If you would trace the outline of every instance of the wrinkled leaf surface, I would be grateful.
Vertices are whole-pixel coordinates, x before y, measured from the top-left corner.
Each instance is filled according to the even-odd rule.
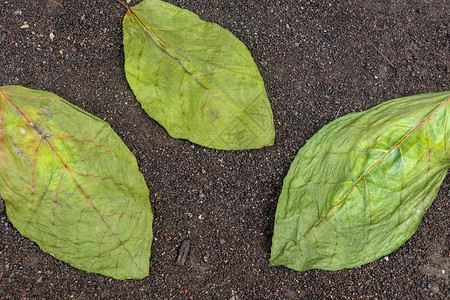
[[[392,100],[379,105],[369,110],[344,116],[323,127],[317,134],[312,137],[298,153],[285,179],[276,214],[271,259],[272,265],[283,265],[296,270],[320,269],[331,270],[354,267],[374,260],[395,250],[411,237],[416,230],[425,212],[436,196],[449,168],[449,108],[450,92],[419,95]]]
[[[150,250],[152,238],[152,217],[147,186],[139,170],[134,156],[105,122],[87,113],[49,92],[33,90],[17,86],[2,86],[0,90],[1,101],[0,118],[0,193],[5,201],[7,214],[10,220],[20,233],[34,241],[45,251],[79,269],[102,274],[119,279],[130,278],[142,278],[148,276]]]
[[[148,114],[162,125],[172,137],[187,139],[198,144],[217,149],[240,149],[259,148],[273,144],[275,135],[272,112],[261,76],[246,46],[228,31],[215,24],[201,20],[196,14],[159,0],[145,0],[128,11],[123,20],[125,63],[126,77],[137,99]]]

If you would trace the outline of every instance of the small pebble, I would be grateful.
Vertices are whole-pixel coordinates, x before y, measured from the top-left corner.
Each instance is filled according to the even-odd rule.
[[[430,291],[434,294],[438,294],[440,290],[438,285],[436,284],[434,284],[430,285],[432,284],[429,285]]]
[[[11,13],[15,16],[17,16],[22,14],[22,11],[20,10],[15,10]]]
[[[225,244],[227,242],[223,239],[220,239],[219,241],[221,245]]]

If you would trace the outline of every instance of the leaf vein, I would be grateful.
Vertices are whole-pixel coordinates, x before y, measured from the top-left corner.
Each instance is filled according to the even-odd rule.
[[[343,203],[354,190],[359,183],[390,154],[396,149],[407,139],[423,124],[432,117],[445,105],[450,101],[450,97],[449,97],[438,105],[434,110],[421,121],[417,124],[409,131],[405,134],[403,138],[392,146],[388,152],[386,153],[364,172],[354,184],[352,187],[337,204],[333,205],[327,213],[319,220],[313,225],[302,235],[300,239],[298,239],[294,245],[298,245],[302,240],[304,240],[307,235],[318,226],[326,219],[330,212],[334,211],[335,209]]]
[[[64,169],[68,169],[67,170],[71,176],[73,181],[78,189],[86,200],[85,202],[76,227],[77,235],[77,244],[79,244],[79,231],[78,226],[81,221],[81,218],[84,211],[87,203],[91,206],[99,217],[100,217],[101,221],[105,226],[112,236],[114,236],[128,255],[133,263],[140,269],[142,268],[136,262],[131,254],[125,244],[116,233],[114,233],[110,226],[106,221],[100,212],[94,204],[88,194],[84,190],[75,177],[72,171],[70,170],[62,157],[54,147],[47,137],[37,126],[33,124],[24,112],[6,95],[6,100],[12,105],[36,132],[41,138],[41,140],[45,141],[62,165]]]

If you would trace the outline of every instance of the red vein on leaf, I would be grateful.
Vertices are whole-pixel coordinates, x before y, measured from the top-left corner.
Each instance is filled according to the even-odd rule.
[[[181,67],[185,73],[189,74],[197,83],[199,85],[214,97],[218,101],[222,104],[224,108],[228,111],[237,119],[244,124],[250,127],[247,123],[238,116],[218,97],[207,87],[192,73],[186,69],[186,67],[182,64],[180,60],[169,52],[169,49],[164,46],[164,45],[152,31],[136,14],[130,7],[121,1],[116,0],[126,7],[129,12],[134,16],[143,27],[153,38],[163,51]]]
[[[336,239],[334,253],[336,253],[338,246],[339,237],[338,230],[338,223],[336,217],[335,211],[333,209],[333,220],[335,225]]]
[[[164,107],[163,103],[162,98],[160,95],[159,88],[159,76],[160,62],[162,61],[164,54],[163,50],[161,48],[161,53],[159,59],[157,63],[157,70],[155,76],[155,90],[157,97],[156,97],[160,104],[160,105],[159,109],[165,113]],[[141,74],[140,69],[140,60],[137,60],[138,68],[138,77],[137,79],[139,83]],[[147,40],[148,36],[149,35],[146,35],[146,39],[143,44],[143,46],[144,48],[145,41]],[[142,49],[143,52],[143,48]]]
[[[141,62],[142,61],[138,60],[137,61],[137,81],[140,82],[141,74],[140,70],[141,68]],[[148,35],[145,35],[145,38],[140,49],[139,55],[137,56],[141,57],[145,47],[145,45],[148,39]],[[156,91],[158,95],[157,86],[158,88],[157,81],[157,75],[155,79],[156,85]],[[161,50],[161,60],[163,55],[163,50]],[[158,66],[159,68],[159,65]]]
[[[26,94],[16,93],[18,92],[12,92],[8,91],[8,95],[13,95],[29,99],[35,99],[48,100],[54,102],[60,102],[61,100],[61,99],[56,97],[38,96],[30,96]],[[3,94],[4,93],[0,91],[0,93],[1,93]],[[4,94],[5,95],[6,97],[6,94]],[[26,105],[25,107],[27,107]]]
[[[183,73],[183,75],[180,86],[180,94],[181,106],[183,109],[183,96],[184,82],[186,73]]]
[[[65,173],[66,169],[64,168],[60,177],[57,188],[54,201],[53,200],[52,216],[53,214],[52,221],[52,231],[54,232],[55,219],[56,215],[56,208],[58,201],[60,190],[62,184],[62,180]]]
[[[443,133],[444,141],[444,150],[445,150],[447,165],[449,161],[449,160],[447,152],[447,142],[446,136],[448,120],[449,110],[449,103],[447,103],[446,110],[446,116],[444,126],[444,135]]]
[[[332,206],[330,210],[307,231],[301,235],[301,238],[296,241],[292,246],[288,248],[288,250],[295,246],[299,245],[300,242],[314,229],[324,221],[328,217],[329,213],[333,211],[344,202],[362,180],[375,168],[390,154],[397,148],[417,130],[420,126],[426,122],[432,117],[445,105],[450,101],[450,97],[445,100],[439,104],[439,106],[435,109],[419,123],[412,128],[401,140],[391,147],[391,149],[378,160],[366,171],[362,174],[352,187],[338,203]]]
[[[162,49],[161,52],[159,59],[157,63],[157,68],[155,76],[155,87],[156,93],[161,104],[162,104],[161,97],[158,90],[159,83],[158,82],[159,78],[159,74],[161,62],[163,58],[164,51]],[[140,65],[140,60],[138,60],[138,70]],[[140,71],[138,74],[138,80],[140,80]],[[142,50],[140,55],[138,56],[141,56],[144,46],[143,48],[142,46]],[[145,41],[144,40],[143,47],[145,43]],[[147,35],[146,38],[147,40]]]
[[[397,226],[401,225],[400,224],[400,213],[403,200],[404,178],[403,180],[404,162],[404,158],[401,146],[398,146],[399,149],[401,157],[401,172],[400,176],[401,180],[401,188],[399,198],[399,206],[397,210],[398,211]]]
[[[185,71],[181,80],[180,89],[180,105],[183,116],[186,116],[186,114],[184,106],[184,99],[183,94],[184,84],[186,76],[186,75]],[[186,118],[183,118],[183,122],[187,128],[191,129],[190,128],[189,124],[186,120]],[[160,63],[162,59],[162,56],[161,59],[158,63],[158,71],[159,69]]]
[[[343,152],[338,151],[328,152],[328,154],[334,154],[332,155],[339,154],[344,154],[344,155],[349,153],[356,152],[366,152],[373,151],[386,152],[389,150],[372,148],[370,149],[352,149],[348,151],[341,151]]]
[[[208,94],[206,91],[204,100],[202,104],[202,111],[207,110],[209,109],[206,107],[207,97],[208,99]],[[206,132],[206,133],[211,141],[213,141],[214,140],[211,135],[209,129],[206,127],[205,126]],[[202,115],[202,120],[205,125],[206,123],[205,119],[205,115],[203,112]]]
[[[351,183],[353,184],[354,182],[349,180],[345,180],[345,181],[334,182],[322,181],[311,181],[303,183],[300,185],[293,187],[290,188],[293,189],[300,189],[304,187],[305,186],[312,184],[323,185],[321,184],[334,185],[338,185],[347,183]]]
[[[348,211],[348,207],[347,202],[344,203],[345,209],[345,214],[347,218],[349,224],[351,224],[351,218],[349,216]]]
[[[37,161],[37,154],[39,150],[40,146],[42,142],[42,136],[40,136],[40,139],[37,146],[35,150],[33,161],[32,170],[32,176],[31,181],[32,179],[31,186],[31,206],[33,206],[34,199],[35,185],[35,172]]]
[[[78,246],[79,242],[79,225],[81,222],[82,217],[85,211],[86,207],[88,203],[87,199],[83,204],[83,208],[82,208],[77,221],[76,230],[76,243]]]
[[[319,250],[318,244],[318,240],[315,232],[314,230],[313,234],[315,241],[315,249],[317,255],[318,253],[318,248]]]
[[[103,250],[102,249],[104,244],[103,241],[106,235],[106,234],[108,231],[109,230],[105,229],[101,239],[100,240],[98,251],[98,257],[101,257],[101,254]]]
[[[201,74],[197,74],[195,75],[199,77],[203,77],[219,74],[223,74],[219,72],[210,72],[212,73]]]
[[[94,146],[111,153],[112,154],[117,157],[119,157],[116,153],[116,152],[101,145],[96,143],[89,140],[81,139],[69,136],[53,135],[48,135],[47,138],[64,139],[82,143],[86,143]]]
[[[5,136],[4,132],[6,128],[7,127],[3,126],[4,118],[4,111],[5,107],[4,106],[6,96],[0,89],[1,98],[0,117],[0,144],[2,157],[3,161],[3,165],[5,170],[7,169],[7,157],[5,147],[4,135]],[[5,173],[6,177],[7,182],[8,180],[8,175],[9,174]]]
[[[426,125],[426,121],[424,124],[425,136],[427,144],[427,149],[428,147],[427,153],[425,154],[428,160],[427,166],[428,165],[427,169],[426,184],[428,184],[430,169],[431,159],[431,155],[432,149],[430,148],[430,144],[428,136],[427,126]]]
[[[227,107],[223,101],[208,88],[203,85],[195,76],[191,74],[192,78],[193,76],[196,81],[197,81],[199,85],[206,89],[208,93],[209,93],[225,107],[231,114],[243,123],[246,123],[238,117],[232,110]]]
[[[126,184],[120,183],[110,178],[96,175],[88,174],[89,173],[84,173],[72,170],[69,170],[72,172],[81,176],[89,177],[98,179],[103,180],[107,180],[112,181],[115,185],[119,185],[122,186],[126,188],[128,186],[124,185]]]
[[[104,218],[104,217],[93,203],[91,198],[90,197],[84,190],[76,179],[71,169],[67,167],[67,169],[73,180],[78,189],[83,195],[86,199],[86,202],[90,204],[90,205],[94,210],[100,218],[102,222],[110,233],[113,236],[118,240],[123,248],[127,253],[130,257],[133,262],[134,263],[135,263],[138,268],[141,269],[141,267],[135,262],[133,257],[129,251],[125,244],[116,233],[114,233],[112,229],[109,224],[108,224]],[[59,154],[55,154],[60,157]],[[82,210],[84,211],[85,206]]]
[[[119,216],[132,216],[126,213],[112,213],[110,214],[103,214],[104,217]]]
[[[369,209],[369,226],[367,232],[367,243],[369,240],[370,230],[371,228],[372,222],[372,218],[371,201],[370,192],[369,187],[367,183],[366,178],[364,178],[364,180],[366,188],[367,197]],[[347,203],[346,201],[345,203]]]
[[[80,184],[76,179],[72,171],[58,152],[49,141],[46,135],[34,124],[31,121],[23,111],[6,95],[2,93],[5,97],[5,98],[19,113],[47,144],[63,166],[63,168],[67,170],[71,176],[73,181],[78,189],[86,200],[80,217],[79,222],[81,221],[81,216],[83,213],[87,203],[91,206],[100,218],[102,222],[113,237],[114,237],[118,240],[122,247],[129,256],[134,264],[140,269],[142,268],[135,261],[125,244],[116,233],[113,232],[113,231],[100,212],[94,204],[88,194],[84,190]],[[77,225],[77,244],[78,242],[78,223]]]
[[[25,113],[29,116],[38,116],[36,117],[45,116],[51,116],[58,115],[60,114],[56,112],[54,113],[49,113],[38,112],[34,113]]]

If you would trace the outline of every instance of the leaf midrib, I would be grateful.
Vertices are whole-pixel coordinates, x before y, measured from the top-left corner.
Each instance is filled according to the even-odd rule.
[[[423,124],[436,114],[444,105],[449,103],[450,97],[445,100],[434,110],[426,117],[422,121],[416,125],[399,141],[393,146],[379,159],[362,174],[345,195],[339,202],[331,207],[327,213],[323,216],[306,232],[292,245],[285,250],[288,251],[299,244],[305,238],[318,226],[325,220],[332,211],[343,203],[347,200],[348,196],[352,193],[360,182],[365,179],[366,176],[375,168],[390,154],[396,149],[407,139]]]
[[[45,134],[37,127],[15,103],[8,95],[9,93],[4,92],[0,88],[0,93],[3,103],[3,99],[6,99],[16,110],[24,119],[28,124],[40,137],[40,142],[44,140],[58,159],[62,165],[64,170],[67,170],[71,176],[73,181],[77,188],[86,199],[86,200],[92,207],[100,219],[112,236],[114,236],[120,243],[122,247],[128,255],[133,263],[137,266],[139,270],[143,271],[141,267],[134,259],[129,250],[121,239],[112,229],[108,223],[94,204],[89,196],[82,187],[80,183],[76,180],[73,174],[73,170],[66,164],[63,158],[50,142]],[[1,115],[3,118],[3,109]],[[33,166],[34,169],[34,163]]]
[[[172,59],[182,68],[184,72],[191,76],[195,81],[200,86],[215,99],[231,114],[238,120],[245,125],[249,127],[253,127],[254,128],[259,129],[257,125],[256,127],[250,125],[242,119],[235,113],[216,95],[204,84],[193,74],[188,70],[178,58],[172,55],[169,51],[154,33],[144,23],[137,15],[132,9],[131,7],[126,6],[128,10],[138,21],[142,26],[152,37],[156,42],[156,43],[161,49],[165,53]],[[204,114],[203,110],[201,114]],[[263,131],[261,135],[264,135]]]

